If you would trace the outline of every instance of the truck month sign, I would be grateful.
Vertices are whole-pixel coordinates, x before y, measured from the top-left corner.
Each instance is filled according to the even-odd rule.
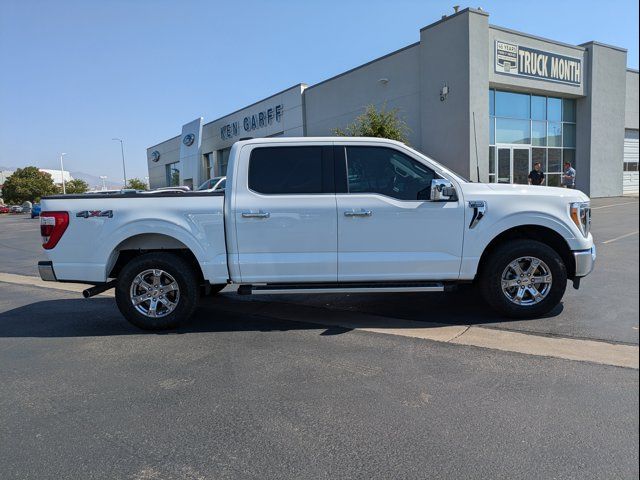
[[[581,82],[582,67],[580,59],[538,50],[500,41],[495,41],[495,72],[547,80],[579,86]]]

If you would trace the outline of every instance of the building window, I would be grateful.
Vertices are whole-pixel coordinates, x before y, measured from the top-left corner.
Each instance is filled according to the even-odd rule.
[[[215,175],[214,169],[213,152],[203,155],[203,168],[205,179],[209,179],[214,177]]]
[[[624,146],[623,169],[626,172],[638,172],[639,168],[639,130],[635,129],[626,129],[625,132]]]
[[[576,103],[574,99],[551,97],[490,89],[489,94],[489,145],[489,182],[516,182],[521,178],[525,155],[523,149],[530,148],[529,168],[538,161],[542,164],[546,177],[546,185],[559,186],[564,162],[568,161],[576,168]]]
[[[497,144],[531,144],[530,128],[531,129],[530,121],[524,120],[505,118],[496,117],[496,137],[495,139]]]
[[[165,165],[166,173],[166,186],[180,186],[180,173],[179,162],[169,164]]]
[[[216,176],[226,176],[230,152],[231,148],[222,149],[217,151],[218,165],[218,171]]]
[[[531,119],[530,100],[530,94],[525,94],[500,91],[495,91],[495,113],[496,117],[502,117],[522,119]]]

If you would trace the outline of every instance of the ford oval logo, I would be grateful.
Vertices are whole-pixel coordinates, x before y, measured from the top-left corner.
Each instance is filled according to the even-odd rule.
[[[195,135],[191,133],[186,135],[185,135],[183,139],[183,144],[187,146],[191,146],[194,143],[195,139]]]
[[[161,155],[159,151],[155,150],[151,153],[151,160],[154,162],[158,162],[160,158]]]

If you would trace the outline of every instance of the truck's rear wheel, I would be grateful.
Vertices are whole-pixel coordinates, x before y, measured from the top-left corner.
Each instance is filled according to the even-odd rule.
[[[566,268],[559,254],[546,244],[531,240],[517,240],[500,245],[491,255],[482,267],[480,286],[483,296],[489,305],[506,316],[514,318],[532,318],[546,314],[559,304],[566,290],[567,278]]]
[[[198,303],[199,289],[197,278],[192,266],[178,255],[153,252],[136,257],[124,266],[119,275],[116,290],[116,300],[119,310],[128,321],[140,328],[148,330],[158,330],[174,328],[193,314]]]

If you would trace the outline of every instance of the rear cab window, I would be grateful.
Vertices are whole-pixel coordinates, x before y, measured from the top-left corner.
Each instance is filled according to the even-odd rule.
[[[292,195],[334,193],[333,163],[332,148],[321,146],[279,146],[277,147],[258,147],[253,149],[250,154],[248,174],[248,183],[249,189],[257,193],[271,195]]]

